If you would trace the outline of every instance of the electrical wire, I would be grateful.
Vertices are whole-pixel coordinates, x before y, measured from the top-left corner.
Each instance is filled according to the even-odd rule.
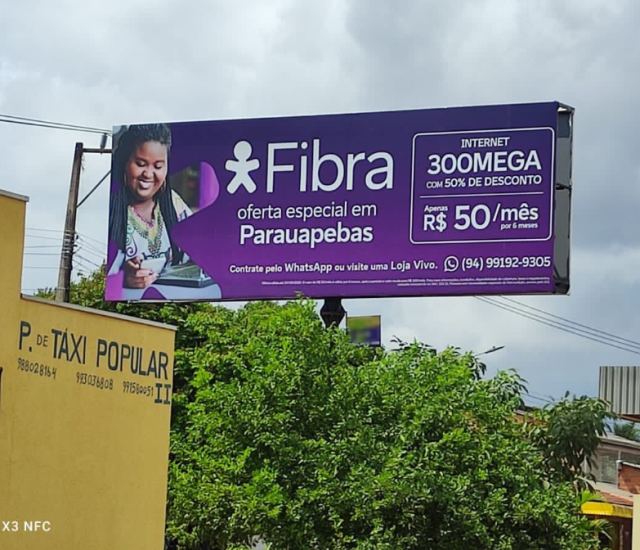
[[[106,243],[82,233],[76,231],[75,234],[82,239],[85,239],[94,243],[98,245],[104,249],[106,249]],[[65,231],[61,230],[43,228],[27,227],[26,228],[27,231],[37,231],[49,233],[65,233]],[[38,238],[46,238],[44,237],[40,237],[34,234],[33,237]],[[56,239],[61,240],[64,238],[61,236]],[[74,232],[67,232],[70,236]]]
[[[27,256],[60,256],[60,254],[56,253],[52,253],[32,252],[26,252],[22,255]]]
[[[87,194],[83,199],[78,202],[77,207],[78,208],[90,197],[107,178],[110,175],[111,171],[108,171],[98,182]]]
[[[58,237],[55,237],[59,240],[63,240],[65,238],[75,237],[77,234],[72,231],[68,231],[49,229],[41,228],[25,227],[26,231],[36,231],[48,233],[55,233],[62,234]],[[33,237],[40,238],[45,238],[44,236],[32,235]]]
[[[538,315],[524,311],[514,306],[504,304],[487,297],[475,297],[478,299],[502,309],[521,316],[575,335],[600,343],[626,351],[640,355],[640,351],[617,345],[619,342],[611,343],[611,339],[603,337],[596,337],[578,329],[575,329],[558,322],[550,320]]]
[[[499,308],[557,329],[599,343],[628,352],[640,355],[640,351],[636,349],[632,349],[611,342],[610,339],[603,337],[595,337],[577,329],[572,328],[555,321],[545,319],[539,315],[533,314],[519,309],[514,306],[507,305],[483,296],[477,296],[476,299]]]
[[[10,123],[14,124],[47,128],[80,132],[103,134],[112,135],[112,131],[93,127],[70,124],[31,118],[4,114],[0,114],[0,122]]]
[[[81,125],[77,125],[66,123],[61,123],[39,119],[3,114],[0,113],[0,117],[10,118],[10,119],[41,123],[57,125],[62,126],[79,129],[86,129],[104,132],[105,133],[111,133],[109,130],[105,130],[100,128]]]
[[[76,253],[75,255],[73,256],[78,258],[82,261],[94,266],[95,268],[99,268],[102,267],[98,264],[86,258],[81,255]]]
[[[543,314],[565,322],[585,329],[588,331],[601,334],[621,341],[621,343],[626,343],[631,344],[635,347],[636,346],[640,347],[640,342],[617,336],[608,332],[593,328],[588,326],[554,314],[545,311],[516,300],[503,296],[499,297],[504,300]]]
[[[26,232],[25,237],[30,238],[46,240],[55,241],[59,242],[63,241],[63,237],[50,237],[38,235],[32,235],[27,233]]]
[[[78,235],[83,238],[93,242],[99,245],[105,249],[106,249],[106,243],[103,242],[88,236],[85,234],[77,232],[77,236]]]
[[[95,271],[95,269],[77,260],[76,260],[75,264],[74,262],[73,270],[77,272],[84,273],[91,273]]]
[[[26,230],[31,231],[38,231],[50,233],[64,233],[64,231],[62,230],[48,229],[44,228],[26,227]]]
[[[554,397],[550,395],[546,395],[533,392],[528,392],[528,395],[534,396],[539,399],[547,402],[551,403],[555,401]]]
[[[528,393],[523,395],[524,400],[528,397],[535,400],[547,403],[554,403],[551,400],[543,398],[531,393]]]
[[[103,257],[106,255],[106,246],[103,250],[96,247],[96,246],[86,242],[82,239],[79,239],[78,245],[78,249],[82,249],[87,251],[91,251],[94,254]]]
[[[636,349],[640,352],[640,343],[592,328],[587,325],[582,325],[574,322],[567,319],[561,318],[565,321],[585,328],[586,330],[569,326],[563,322],[555,321],[551,319],[547,319],[543,316],[523,310],[518,307],[503,303],[502,305],[550,322],[564,327],[570,330],[575,330],[584,334],[601,340],[610,342],[614,344],[618,344],[628,348]],[[559,317],[539,309],[535,309],[548,317],[557,318]],[[525,305],[510,299],[502,297],[504,299],[526,307]],[[501,303],[493,297],[488,299]]]
[[[89,256],[85,254],[90,251],[84,249],[80,250],[77,250],[73,256],[77,256],[84,257],[79,254],[79,252],[81,252],[85,255],[86,261],[91,261],[92,263],[96,263],[100,265],[106,261],[106,259],[104,255],[100,256],[94,253],[93,254]]]

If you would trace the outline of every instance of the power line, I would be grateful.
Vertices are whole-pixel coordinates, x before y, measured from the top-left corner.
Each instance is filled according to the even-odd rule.
[[[34,123],[27,122],[14,120],[5,119],[0,117],[0,122],[35,127],[39,127],[52,129],[65,130],[77,132],[82,132],[100,134],[104,134],[104,131],[99,131],[89,130],[85,129],[83,130],[57,125],[50,125]]]
[[[97,189],[107,178],[110,175],[111,171],[108,171],[98,182],[77,205],[77,208],[79,208]]]
[[[106,254],[102,253],[98,253],[88,248],[84,247],[76,249],[75,254],[77,254],[80,252],[85,253],[91,256],[94,261],[97,257],[97,260],[101,261],[101,262],[105,260],[105,258]]]
[[[76,232],[75,234],[80,242],[87,240],[92,242],[91,243],[83,242],[84,246],[91,248],[97,252],[104,254],[104,249],[105,251],[107,246],[104,242],[88,236],[82,233]],[[49,233],[65,233],[64,231],[51,229],[27,227],[27,231],[37,231]],[[61,241],[65,238],[63,236],[55,237],[47,237],[36,235],[32,235],[26,234],[27,237],[50,240]],[[102,248],[97,248],[96,245],[98,245]]]
[[[98,264],[78,254],[74,254],[74,257],[78,258],[78,259],[91,265],[95,266],[95,268],[99,268],[102,267]]]
[[[640,352],[640,346],[633,344],[626,344],[605,336],[601,336],[587,332],[581,329],[569,326],[561,322],[548,319],[543,316],[523,310],[516,306],[502,303],[496,300],[492,297],[475,297],[485,302],[505,310],[561,330],[595,341],[616,347],[619,347],[618,344],[623,344],[620,348],[626,351],[631,351],[635,353]]]
[[[45,240],[61,242],[63,239],[62,237],[50,237],[38,235],[33,235],[26,233],[24,237]]]
[[[82,272],[90,273],[96,270],[92,267],[77,259],[75,259],[74,262],[74,270]]]
[[[528,392],[528,395],[534,396],[539,399],[550,403],[554,402],[556,400],[552,396],[548,395],[541,394],[533,392]]]
[[[612,340],[604,337],[595,337],[578,329],[574,329],[558,322],[547,319],[538,315],[521,310],[514,306],[503,304],[486,297],[475,297],[478,299],[499,308],[546,325],[578,336],[590,340],[606,345],[636,354],[640,355],[640,351],[617,345],[606,340]]]
[[[33,231],[37,231],[55,233],[65,233],[63,232],[65,231],[61,230],[50,229],[44,228],[26,227],[26,230]]]
[[[26,252],[22,255],[27,256],[55,256],[59,257],[61,255],[57,253],[53,253],[33,252]]]
[[[111,133],[111,130],[105,130],[100,128],[87,126],[83,125],[78,125],[66,123],[61,123],[39,119],[34,118],[3,114],[0,113],[0,117],[9,118],[9,119],[25,121],[41,123],[56,125],[79,129],[85,129],[99,131],[105,133]]]
[[[581,325],[572,321],[566,320],[567,322],[587,328],[587,331],[567,325],[563,322],[555,321],[536,314],[525,311],[516,306],[511,306],[507,304],[501,304],[507,307],[512,308],[523,313],[529,314],[537,318],[541,318],[570,330],[574,330],[586,335],[592,336],[600,340],[607,341],[640,351],[640,343],[613,335],[585,325]],[[536,310],[547,316],[557,318],[559,317],[542,310]],[[504,299],[519,305],[525,305],[513,300],[502,297]],[[499,303],[501,303],[491,297],[490,299]],[[602,336],[599,334],[606,334],[606,336]]]
[[[48,121],[39,119],[9,115],[0,113],[0,122],[22,125],[72,131],[112,135],[112,131],[93,127]]]
[[[628,352],[640,355],[640,351],[636,349],[632,349],[625,347],[606,341],[611,339],[603,337],[595,337],[585,334],[584,331],[575,330],[555,321],[545,319],[538,315],[526,312],[514,307],[498,302],[486,297],[477,296],[476,298],[481,301],[510,312],[560,330],[573,334],[577,336]]]
[[[102,257],[106,255],[106,251],[98,249],[97,247],[86,243],[85,241],[80,240],[77,244],[76,251],[85,251],[93,254]]]
[[[528,397],[535,400],[547,403],[554,403],[551,400],[543,398],[531,393],[528,393],[523,396],[524,398]]]
[[[81,233],[77,232],[78,233],[76,234],[85,239],[87,239],[90,241],[92,241],[97,244],[104,248],[106,248],[106,244],[103,242],[93,238]]]
[[[78,246],[83,248],[87,250],[90,250],[99,255],[104,256],[106,253],[106,246],[102,245],[100,248],[96,245],[85,240],[84,238],[80,237],[78,241]]]
[[[513,303],[554,318],[559,319],[568,323],[588,330],[589,331],[605,335],[618,340],[632,344],[635,346],[640,346],[640,342],[617,336],[608,332],[593,328],[588,326],[557,315],[552,314],[524,303],[502,296],[500,297],[504,300]]]
[[[98,240],[87,235],[76,231],[76,235],[83,239],[86,239],[101,246],[106,248],[106,244],[102,241]],[[62,230],[30,227],[26,227],[26,231],[37,231],[49,233],[66,233]],[[43,238],[45,237],[40,237],[34,236],[37,238]],[[62,236],[57,239],[62,240]],[[71,232],[68,233],[71,234]]]

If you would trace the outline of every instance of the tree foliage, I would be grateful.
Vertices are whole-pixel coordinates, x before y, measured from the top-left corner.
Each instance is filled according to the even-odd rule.
[[[636,441],[640,441],[640,430],[635,423],[627,422],[614,422],[614,434],[620,437],[631,440]]]
[[[579,515],[580,498],[573,485],[579,474],[575,464],[587,458],[603,428],[600,404],[586,398],[564,401],[541,412],[537,422],[518,423],[513,419],[521,404],[524,383],[514,371],[501,372],[489,380],[482,377],[484,367],[473,356],[452,348],[439,352],[421,343],[404,344],[391,351],[354,347],[339,330],[325,330],[311,301],[299,300],[281,306],[271,303],[252,303],[236,311],[209,305],[150,305],[104,304],[101,298],[103,275],[95,274],[74,286],[71,299],[81,304],[174,324],[179,327],[176,352],[168,506],[168,536],[178,548],[224,550],[247,548],[256,535],[264,538],[272,550],[311,549],[333,550],[492,549],[586,549],[595,544],[587,519]]]
[[[590,488],[590,478],[583,472],[594,470],[593,457],[602,437],[605,433],[607,421],[614,417],[605,401],[584,396],[571,399],[568,392],[562,400],[549,404],[533,413],[528,433],[531,440],[543,453],[545,470],[552,481],[573,481],[582,490]]]

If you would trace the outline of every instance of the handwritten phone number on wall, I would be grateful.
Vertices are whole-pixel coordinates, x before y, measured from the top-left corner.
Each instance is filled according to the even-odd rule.
[[[28,373],[34,374],[43,377],[56,379],[57,371],[57,367],[51,367],[48,365],[42,364],[37,362],[33,362],[22,358],[18,358],[18,362],[17,364],[18,370]]]
[[[114,384],[113,379],[100,377],[100,376],[77,372],[76,375],[76,380],[77,384],[90,386],[95,387],[99,389],[109,390],[113,390]]]
[[[140,384],[136,382],[123,381],[123,393],[134,395],[141,395],[147,397],[153,396],[153,387],[149,385],[145,386]]]

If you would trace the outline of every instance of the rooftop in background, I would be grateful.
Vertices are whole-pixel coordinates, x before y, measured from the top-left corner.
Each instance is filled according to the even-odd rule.
[[[599,373],[599,398],[609,403],[612,411],[624,419],[636,422],[640,422],[640,392],[638,390],[640,379],[640,366],[601,366]]]

